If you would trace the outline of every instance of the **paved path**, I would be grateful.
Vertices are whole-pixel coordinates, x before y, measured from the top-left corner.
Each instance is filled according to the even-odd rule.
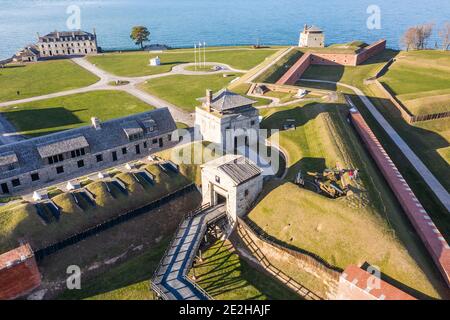
[[[215,66],[221,66],[220,70],[208,72],[204,71],[196,71],[186,70],[186,68],[194,65],[194,63],[189,63],[177,65],[170,72],[138,77],[125,77],[117,76],[99,68],[84,58],[73,58],[72,61],[93,74],[100,79],[95,83],[86,87],[52,93],[44,95],[17,100],[0,103],[0,107],[4,107],[22,103],[27,103],[47,99],[100,90],[115,90],[124,91],[149,104],[157,108],[168,108],[172,115],[175,121],[184,123],[192,127],[194,123],[194,117],[192,113],[189,113],[170,103],[149,93],[139,89],[138,85],[149,80],[178,74],[185,75],[208,75],[232,72],[245,73],[247,70],[236,69],[226,64],[209,62],[205,65]],[[7,137],[7,133],[15,133],[10,129],[13,128],[5,119],[0,119],[0,143],[6,144],[17,141],[17,137]],[[129,83],[121,86],[113,86],[108,84],[119,80],[126,81]]]
[[[200,244],[206,231],[206,228],[209,223],[225,215],[226,211],[224,204],[216,207],[209,208],[199,213],[191,218],[187,218],[181,223],[173,240],[165,254],[152,280],[152,285],[157,287],[162,294],[162,298],[172,300],[206,300],[210,298],[206,293],[187,278],[187,274]]]
[[[427,167],[414,152],[382,115],[360,89],[343,83],[330,81],[306,79],[301,79],[304,81],[337,84],[348,88],[354,91],[356,95],[360,98],[368,110],[397,146],[429,187],[444,206],[450,213],[450,195],[437,179],[435,177]]]

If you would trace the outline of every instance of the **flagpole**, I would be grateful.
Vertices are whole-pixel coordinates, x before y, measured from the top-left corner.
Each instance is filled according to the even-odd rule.
[[[203,43],[204,49],[204,68],[206,68],[206,42]]]
[[[195,71],[197,71],[197,55],[196,48],[196,44],[194,44],[194,63]]]

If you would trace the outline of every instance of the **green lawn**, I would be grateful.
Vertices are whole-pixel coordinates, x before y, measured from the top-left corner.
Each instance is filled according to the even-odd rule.
[[[154,108],[127,93],[120,91],[113,91],[105,90],[78,94],[38,101],[7,107],[1,109],[2,113],[17,129],[22,134],[29,136],[36,136],[43,135],[58,131],[70,129],[90,124],[90,118],[94,116],[98,117],[102,121],[123,117],[135,113],[147,111]]]
[[[168,243],[167,239],[157,246],[138,256],[130,259],[122,263],[95,277],[83,282],[81,290],[66,290],[57,298],[64,300],[78,300],[82,299],[93,300],[152,300],[156,298],[150,288],[150,279],[164,253],[166,247]]]
[[[27,98],[87,86],[94,83],[99,79],[96,76],[85,70],[69,60],[58,60],[20,65],[11,65],[5,68],[0,68],[0,102]],[[16,93],[20,90],[20,96]]]
[[[288,180],[275,186],[251,212],[248,217],[269,234],[281,241],[286,245],[307,250],[316,254],[331,264],[343,269],[350,264],[361,264],[365,262],[379,266],[382,272],[403,283],[430,296],[439,296],[434,286],[441,282],[439,274],[435,269],[428,255],[404,214],[399,207],[394,197],[356,135],[338,106],[312,103],[296,107],[266,109],[262,112],[265,118],[261,125],[266,128],[281,128],[286,118],[295,119],[297,124],[296,130],[282,131],[279,135],[281,145],[288,155]],[[354,195],[337,200],[333,200],[296,186],[290,182],[299,170],[320,171],[327,167],[335,167],[337,162],[345,168],[360,168],[361,181],[352,187]]]
[[[286,71],[290,68],[300,59],[303,54],[304,53],[300,51],[295,49],[290,52],[290,53],[286,55],[276,63],[260,75],[254,82],[270,83],[274,83],[280,79]]]
[[[211,295],[214,299],[221,300],[290,300],[299,299],[299,297],[286,287],[269,276],[257,270],[241,259],[229,241],[217,241],[210,248],[203,253],[203,262],[196,265],[194,269],[190,273],[191,277],[195,273],[197,280],[196,282]]]
[[[103,69],[119,76],[142,76],[169,72],[173,66],[183,63],[189,63],[195,61],[193,50],[181,49],[183,50],[171,50],[161,53],[138,52],[116,53],[109,53],[86,58],[91,62]],[[216,62],[228,64],[235,68],[243,70],[251,69],[262,62],[271,55],[277,52],[280,48],[268,49],[232,48],[224,48],[222,49],[208,50],[206,56],[206,62]],[[149,59],[159,56],[161,60],[161,66],[149,66]]]
[[[414,114],[418,115],[450,111],[450,52],[436,51],[418,51],[402,52],[396,57],[396,61],[389,69],[389,70],[380,80],[386,87],[390,89],[405,106]]]
[[[231,81],[236,78],[240,74],[231,74],[233,75],[225,78],[220,74],[216,74],[214,75],[195,76],[179,75],[173,75],[166,77],[151,80],[147,83],[141,84],[141,89],[147,91],[151,94],[155,95],[175,105],[188,112],[193,112],[200,103],[195,99],[205,96],[205,91],[207,88],[212,90],[215,92],[223,88],[228,86]]]

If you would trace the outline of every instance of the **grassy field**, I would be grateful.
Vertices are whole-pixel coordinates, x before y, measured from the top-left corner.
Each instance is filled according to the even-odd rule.
[[[108,91],[96,91],[43,100],[2,108],[1,112],[17,129],[19,133],[29,136],[36,136],[43,135],[58,131],[70,129],[90,124],[90,118],[95,116],[104,121],[150,110],[154,108],[125,92],[119,91]]]
[[[375,166],[347,122],[343,113],[335,105],[311,104],[288,108],[267,109],[263,111],[264,119],[262,126],[268,128],[281,128],[285,118],[295,119],[297,124],[296,130],[284,131],[280,132],[280,144],[288,154],[288,179],[268,191],[263,199],[248,216],[252,220],[268,233],[289,246],[301,248],[316,254],[331,264],[344,269],[349,264],[362,264],[366,261],[381,268],[382,272],[406,285],[430,296],[437,297],[440,279],[419,239],[416,235]],[[327,167],[335,167],[337,162],[344,167],[359,168],[361,180],[353,189],[355,194],[338,200],[333,200],[298,187],[290,182],[299,169],[319,171]]]
[[[426,165],[447,190],[450,190],[450,173],[448,169],[450,162],[450,119],[444,119],[415,123],[411,125],[405,122],[396,108],[380,91],[375,85],[367,86],[363,84],[363,79],[373,76],[389,59],[399,55],[398,51],[385,50],[383,53],[368,60],[362,65],[355,67],[348,67],[332,66],[328,67],[314,66],[308,69],[302,77],[343,82],[358,87],[369,97],[377,108]],[[439,203],[418,174],[401,154],[383,130],[379,130],[378,126],[359,99],[354,99],[361,111],[379,138],[391,157],[407,180],[416,195],[425,207],[433,216],[435,222],[447,238],[450,233],[450,223],[447,212]],[[430,93],[437,93],[437,96],[444,94],[446,89],[435,90],[409,94],[405,93],[404,96],[413,99],[425,97]],[[407,53],[413,56],[417,55],[423,59],[428,56],[438,56],[446,54],[438,51],[417,51]],[[315,84],[325,89],[345,91],[341,87],[337,88],[333,85]],[[441,60],[430,59],[430,64],[435,65],[443,62]],[[299,84],[307,86],[312,84],[304,81],[299,81]],[[412,79],[405,86],[413,85],[416,80]],[[422,82],[419,78],[418,83]]]
[[[155,79],[141,85],[141,89],[147,91],[151,94],[155,95],[175,105],[188,112],[193,112],[200,103],[196,99],[205,96],[205,90],[208,88],[215,92],[223,88],[228,86],[230,82],[238,76],[238,74],[230,74],[231,76],[225,78],[220,74],[216,74],[214,75],[195,76],[179,75],[173,75],[166,77]]]
[[[196,274],[198,284],[217,300],[292,300],[300,298],[287,288],[269,276],[257,270],[241,259],[229,241],[216,241],[210,248],[203,253],[203,262],[196,265],[195,270],[191,270],[190,275]]]
[[[276,63],[260,75],[254,82],[270,83],[274,83],[279,80],[284,73],[298,61],[303,54],[304,53],[300,51],[295,49],[290,52],[290,53],[286,55]]]
[[[23,99],[35,96],[38,96],[60,91],[73,89],[90,85],[96,82],[99,79],[94,75],[80,67],[71,61],[67,60],[58,60],[22,65],[11,65],[5,68],[0,68],[0,102],[14,100]],[[20,90],[20,96],[16,93]]]
[[[396,61],[389,69],[389,70],[380,80],[385,86],[389,88],[406,107],[415,115],[426,114],[450,111],[450,52],[436,51],[418,51],[402,52],[396,57]]]
[[[60,220],[44,225],[37,215],[35,206],[25,202],[16,203],[0,207],[0,253],[17,246],[19,240],[26,240],[35,249],[44,247],[90,227],[122,213],[142,206],[151,202],[190,183],[189,179],[180,174],[167,174],[163,172],[156,165],[148,165],[146,169],[154,175],[156,184],[152,186],[138,183],[129,173],[120,173],[115,176],[127,186],[128,194],[124,194],[113,185],[109,184],[110,194],[105,183],[100,181],[90,183],[86,188],[95,195],[95,207],[90,206],[85,200],[80,199],[80,205],[76,204],[72,196],[67,193],[62,193],[51,198],[61,211]]]
[[[88,60],[103,69],[119,76],[130,76],[134,77],[169,72],[173,66],[184,63],[194,62],[194,51],[183,49],[181,50],[170,50],[163,53],[136,52],[120,53],[110,53],[88,57]],[[206,58],[207,62],[216,62],[228,64],[237,69],[245,70],[250,69],[262,62],[269,56],[277,52],[280,48],[268,49],[254,49],[242,48],[235,48],[211,49],[207,51]],[[161,60],[161,66],[149,66],[149,59],[156,57],[159,56]]]
[[[99,275],[88,280],[86,284],[84,281],[81,290],[66,290],[57,298],[63,300],[78,300],[82,299],[91,300],[153,300],[156,298],[150,288],[150,279],[165,251],[165,247],[169,244],[167,239],[162,243],[142,254],[132,258],[114,267]]]

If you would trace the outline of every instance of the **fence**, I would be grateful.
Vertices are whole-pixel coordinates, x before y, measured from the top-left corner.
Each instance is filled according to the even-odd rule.
[[[129,211],[95,226],[85,230],[70,237],[41,249],[34,252],[37,261],[41,261],[44,258],[62,249],[79,242],[87,238],[109,229],[117,225],[139,216],[157,208],[169,202],[170,201],[188,193],[196,189],[195,184],[192,183],[169,194],[163,197],[137,209]]]
[[[329,276],[334,280],[338,281],[342,270],[341,268],[331,265],[320,257],[315,254],[305,250],[298,248],[292,249],[284,246],[278,243],[279,240],[272,237],[267,234],[258,226],[251,221],[247,219],[245,221],[239,218],[239,223],[243,225],[250,231],[255,234],[258,239],[281,251],[282,251],[302,261],[320,271],[323,272]]]

